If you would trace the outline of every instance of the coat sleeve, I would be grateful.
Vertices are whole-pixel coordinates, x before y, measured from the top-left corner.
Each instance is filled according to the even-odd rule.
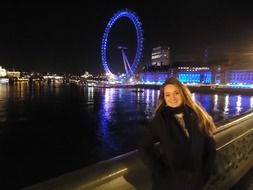
[[[215,168],[214,169],[215,165],[216,153],[216,144],[213,138],[207,137],[206,135],[204,144],[203,161],[203,172],[204,176],[203,176],[206,181],[210,178],[211,175]]]
[[[158,130],[156,125],[154,120],[149,123],[144,129],[139,145],[139,150],[140,156],[145,165],[151,170],[153,171],[156,170],[160,170],[163,168],[162,164],[156,151],[155,144],[157,142],[159,142],[158,134]]]

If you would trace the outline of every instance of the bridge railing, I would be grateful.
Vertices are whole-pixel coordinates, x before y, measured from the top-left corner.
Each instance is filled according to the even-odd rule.
[[[42,183],[25,188],[22,190],[71,190],[119,190],[147,190],[151,188],[151,174],[150,172],[141,161],[137,150],[136,150],[120,156],[119,156],[73,172],[65,174]],[[252,111],[218,123],[217,122],[218,128],[215,134],[215,139],[217,147],[217,156],[215,162],[215,169],[206,187],[206,190],[216,189],[217,190],[229,190],[233,185],[237,183],[242,176],[253,166],[253,113]]]

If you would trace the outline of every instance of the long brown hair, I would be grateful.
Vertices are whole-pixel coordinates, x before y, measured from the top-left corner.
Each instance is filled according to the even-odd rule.
[[[177,86],[182,97],[183,101],[183,103],[192,109],[196,114],[198,118],[198,126],[203,133],[211,137],[212,137],[216,127],[214,123],[212,118],[201,105],[199,102],[195,102],[192,97],[190,90],[176,78],[174,77],[170,77],[172,78],[168,78],[161,87],[160,90],[159,100],[158,100],[156,108],[155,113],[158,113],[161,109],[163,107],[166,105],[164,98],[164,87],[169,84]]]

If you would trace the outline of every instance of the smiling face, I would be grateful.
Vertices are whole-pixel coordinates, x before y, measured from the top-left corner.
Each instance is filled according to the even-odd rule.
[[[167,106],[175,108],[181,106],[183,102],[183,99],[181,93],[179,89],[176,85],[169,84],[164,87],[164,99]]]

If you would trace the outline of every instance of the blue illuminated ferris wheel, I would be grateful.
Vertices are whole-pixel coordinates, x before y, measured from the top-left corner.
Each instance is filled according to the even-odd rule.
[[[102,61],[103,66],[106,73],[109,78],[115,80],[123,82],[128,80],[134,73],[140,61],[143,48],[143,32],[141,27],[141,23],[135,13],[127,9],[125,9],[119,11],[115,13],[108,23],[106,27],[103,35],[101,51]],[[109,68],[107,60],[107,54],[108,36],[110,31],[112,27],[115,22],[124,17],[125,17],[131,20],[135,27],[137,39],[137,46],[135,56],[132,64],[129,64],[128,60],[124,52],[125,49],[128,49],[125,47],[118,46],[119,49],[121,49],[124,66],[125,70],[125,74],[123,78],[112,73]]]

